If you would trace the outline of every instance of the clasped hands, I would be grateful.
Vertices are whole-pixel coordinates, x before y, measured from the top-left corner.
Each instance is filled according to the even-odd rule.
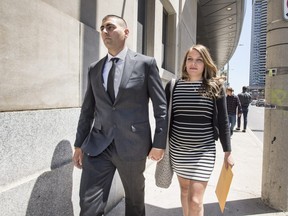
[[[152,148],[149,153],[148,155],[148,159],[155,161],[159,162],[158,161],[162,160],[162,159],[164,155],[164,149],[154,148]],[[80,169],[82,168],[82,164],[83,154],[81,148],[75,148],[75,151],[72,159],[75,166]]]
[[[152,148],[149,153],[148,155],[148,159],[150,159],[154,161],[158,161],[157,162],[163,159],[164,153],[164,149],[154,148]]]

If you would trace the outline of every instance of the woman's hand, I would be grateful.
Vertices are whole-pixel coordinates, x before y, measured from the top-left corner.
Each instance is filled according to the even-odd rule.
[[[231,166],[231,169],[234,165],[234,160],[231,154],[231,152],[225,152],[224,159],[224,161],[226,169],[229,167],[227,166]]]

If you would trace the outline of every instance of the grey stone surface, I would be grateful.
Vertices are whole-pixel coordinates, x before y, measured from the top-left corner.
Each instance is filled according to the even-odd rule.
[[[80,57],[81,55],[80,66],[81,70],[80,77],[80,103],[81,105],[86,91],[87,85],[88,69],[90,65],[94,62],[99,60],[100,59],[98,46],[99,48],[99,44],[101,39],[100,38],[99,32],[96,31],[88,26],[84,25],[85,24],[80,24],[80,34],[81,32],[80,39],[81,37],[80,46]]]
[[[0,68],[1,73],[0,86],[0,111],[20,110],[53,108],[72,107],[79,107],[79,49],[80,35],[79,22],[71,17],[65,15],[60,11],[41,1],[37,0],[32,1],[28,0],[19,1],[15,0],[1,0],[0,13],[1,37]]]
[[[64,13],[67,15],[72,17],[77,20],[80,20],[81,13],[80,8],[79,10],[81,4],[81,0],[60,0],[62,1],[54,0],[40,0],[43,2]],[[88,0],[85,2],[90,2],[94,0]],[[93,11],[93,7],[91,4],[91,8]],[[95,0],[94,3],[95,5]],[[88,14],[88,11],[87,12]]]
[[[74,168],[72,162],[73,146],[80,109],[77,108],[73,109],[63,109],[17,112],[0,112],[0,173],[0,203],[1,215],[10,216],[65,215],[79,215],[79,190],[81,170]],[[124,195],[123,187],[117,172],[113,181],[107,207],[107,211],[114,207]]]
[[[184,57],[186,52],[192,45],[196,43],[196,39],[197,31],[196,27],[197,25],[197,19],[191,19],[191,14],[197,14],[197,2],[195,1],[185,1],[185,3],[183,6],[183,10],[181,19],[179,21],[179,42],[180,40],[177,62],[178,60],[178,70],[181,71],[182,63]]]
[[[79,176],[73,176],[72,151],[72,147],[76,131],[77,121],[79,114],[79,109],[63,109],[61,110],[50,110],[0,113],[0,153],[2,156],[0,159],[1,166],[0,167],[0,203],[1,215],[9,216],[26,215],[73,215],[74,209],[77,209],[77,196],[74,195],[75,199],[72,199],[72,193],[78,193],[78,189],[73,191],[73,180],[79,187]],[[74,201],[75,207],[72,206]]]
[[[45,170],[50,169],[53,156],[55,150],[58,145],[64,142],[69,144],[71,148],[60,152],[57,154],[62,154],[61,160],[71,161],[72,151],[72,147],[75,137],[77,122],[79,115],[79,109],[63,109],[59,110],[48,110],[36,111],[14,112],[5,112],[0,113],[0,155],[3,155],[0,159],[0,174],[0,186],[4,187],[12,182],[18,181],[23,178]],[[56,167],[60,165],[54,159],[52,166]]]
[[[62,215],[73,216],[74,212],[73,205],[71,197],[72,193],[72,177],[73,165],[74,164],[70,163],[53,169],[49,171],[44,172],[36,178],[26,182],[16,187],[2,193],[0,198],[1,206],[1,215],[10,216],[17,216],[24,215],[28,216],[47,215]],[[63,143],[58,146],[60,151],[67,147],[71,149],[70,145],[67,143]],[[57,152],[55,156],[56,158],[58,153]],[[61,157],[56,160],[61,160]]]

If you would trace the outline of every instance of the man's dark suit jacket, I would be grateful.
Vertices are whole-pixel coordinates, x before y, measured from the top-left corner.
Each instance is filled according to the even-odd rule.
[[[91,156],[97,156],[107,148],[114,139],[117,152],[122,159],[129,160],[143,160],[147,155],[152,147],[164,149],[166,145],[167,122],[166,115],[166,100],[164,91],[155,59],[132,51],[128,49],[124,64],[124,68],[118,94],[113,104],[110,98],[104,87],[103,83],[102,72],[107,56],[90,66],[88,77],[88,84],[82,107],[77,130],[76,138],[74,146],[79,147],[87,154]],[[152,144],[151,130],[149,120],[149,98],[152,102],[155,120],[155,130]]]

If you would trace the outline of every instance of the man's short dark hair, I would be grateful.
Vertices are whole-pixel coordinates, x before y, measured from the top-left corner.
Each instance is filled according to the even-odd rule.
[[[245,91],[243,92],[247,91],[248,87],[247,86],[243,86],[242,89],[242,91]]]
[[[125,20],[123,20],[125,19],[121,17],[113,14],[108,14],[110,15],[107,15],[101,20],[104,21],[107,19],[112,17],[113,19],[113,17],[118,19],[122,21],[123,27],[125,27],[126,29],[127,25],[127,24]]]

